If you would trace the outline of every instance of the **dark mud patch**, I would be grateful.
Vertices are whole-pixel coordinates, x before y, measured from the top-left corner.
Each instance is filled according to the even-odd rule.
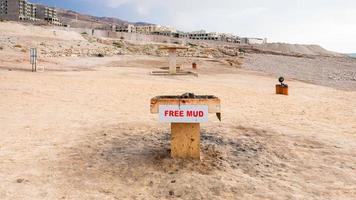
[[[202,144],[202,161],[170,159],[170,136],[168,128],[156,127],[151,127],[147,125],[137,125],[119,124],[109,127],[90,130],[87,138],[77,145],[66,149],[64,159],[60,161],[58,170],[65,179],[77,189],[86,190],[98,190],[108,191],[107,194],[114,194],[120,196],[125,193],[128,198],[135,198],[137,193],[145,194],[154,199],[178,197],[188,199],[227,199],[246,194],[258,194],[257,188],[274,191],[281,191],[290,188],[286,182],[293,182],[304,171],[308,169],[321,170],[315,159],[321,160],[316,155],[329,148],[322,143],[300,137],[289,136],[271,131],[239,126],[232,126],[210,127],[202,130],[201,140]],[[316,151],[311,157],[306,157],[304,153],[300,155],[297,151]],[[297,185],[294,190],[301,191]],[[279,182],[275,180],[284,180]]]
[[[67,162],[72,162],[71,165],[78,165],[83,163],[90,168],[94,168],[118,175],[122,178],[129,177],[135,177],[140,178],[144,177],[146,172],[152,172],[174,174],[179,173],[192,172],[204,175],[214,174],[216,171],[239,170],[251,176],[262,176],[267,173],[271,173],[271,170],[284,167],[283,162],[292,162],[294,158],[292,150],[287,148],[286,141],[282,140],[277,134],[257,129],[241,127],[232,127],[233,134],[226,134],[221,130],[202,130],[201,140],[202,144],[201,150],[202,154],[202,158],[200,161],[175,159],[170,158],[170,134],[168,129],[144,127],[137,128],[118,125],[90,134],[93,136],[88,143],[71,149],[68,155],[77,155],[68,159]]]

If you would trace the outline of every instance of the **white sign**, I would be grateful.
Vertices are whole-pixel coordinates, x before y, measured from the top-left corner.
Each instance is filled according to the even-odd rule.
[[[160,122],[169,123],[199,123],[208,122],[208,105],[160,105],[159,108],[159,118]]]
[[[37,49],[35,48],[30,48],[30,60],[31,64],[35,64],[36,63],[37,55]]]

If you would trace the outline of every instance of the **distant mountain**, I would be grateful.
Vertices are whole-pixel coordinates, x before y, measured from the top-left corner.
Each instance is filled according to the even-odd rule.
[[[154,25],[152,23],[142,22],[137,22],[133,24],[139,26],[150,25]]]
[[[70,27],[79,28],[85,28],[106,29],[110,29],[112,24],[121,25],[126,24],[143,25],[147,25],[151,23],[141,22],[134,23],[130,22],[116,18],[108,17],[98,17],[90,15],[82,14],[75,11],[62,9],[57,9],[58,17],[61,21],[64,24],[72,26]]]

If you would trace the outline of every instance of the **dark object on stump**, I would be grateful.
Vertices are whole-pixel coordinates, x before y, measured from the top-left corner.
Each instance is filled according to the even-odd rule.
[[[197,69],[197,64],[196,63],[192,63],[192,67],[193,69]]]
[[[282,85],[285,79],[284,78],[284,77],[280,77],[279,80],[279,81]]]
[[[279,80],[280,84],[276,85],[276,94],[287,95],[289,95],[288,89],[288,85],[283,82],[285,81],[284,77],[280,77]]]
[[[188,99],[194,99],[196,97],[194,93],[185,93],[181,95],[181,98],[186,99],[190,98]]]

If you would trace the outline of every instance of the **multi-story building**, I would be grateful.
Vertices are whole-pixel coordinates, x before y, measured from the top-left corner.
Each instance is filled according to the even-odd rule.
[[[34,4],[27,2],[27,0],[0,0],[0,18],[2,19],[19,21],[17,20],[36,20],[37,6]]]
[[[249,45],[258,44],[266,44],[267,42],[267,38],[241,38],[241,43],[246,44],[251,44]]]
[[[180,31],[176,31],[178,32],[174,34],[174,37],[179,38],[189,39],[189,33]]]
[[[20,0],[19,3],[19,14],[20,20],[36,20],[37,8],[37,6],[28,2],[25,0]]]
[[[6,1],[4,0],[0,0],[0,18],[5,19],[5,15],[8,15],[8,4],[7,0]]]
[[[27,7],[28,11],[29,9],[28,13],[29,17],[30,15],[30,20],[39,20],[36,18],[37,14],[37,5],[33,4],[31,4],[29,3]]]
[[[115,31],[118,32],[123,32],[132,33],[136,32],[136,27],[134,25],[130,24],[123,24],[125,25],[120,25],[115,27]]]
[[[176,29],[164,26],[156,25],[140,25],[135,27],[137,33],[146,34],[153,34],[166,35],[170,35],[172,33],[178,32],[177,31]]]
[[[179,33],[174,36],[180,38],[185,38],[195,40],[205,40],[220,41],[232,43],[240,43],[241,41],[239,37],[232,34],[220,33],[213,32],[209,33],[204,30],[199,30],[201,31],[196,31],[188,33],[181,32],[177,32]]]
[[[220,40],[220,35],[214,32],[212,33],[208,33],[204,30],[200,30],[202,31],[197,31],[189,33],[189,39],[202,40]]]
[[[157,28],[157,25],[141,25],[139,26],[135,26],[136,31],[137,33],[146,34],[150,34],[154,32],[156,32]]]
[[[155,30],[152,32],[150,33],[152,34],[165,36],[174,37],[176,36],[178,32],[177,31],[175,28],[172,28],[164,26],[156,26]]]
[[[19,21],[17,20],[30,20],[34,21],[38,19],[36,19],[37,10],[37,6],[34,4],[27,2],[27,0],[0,0],[0,18],[2,19]]]
[[[41,5],[38,5],[30,3],[26,0],[0,0],[0,17],[1,19],[17,21],[24,20],[36,21],[41,19],[56,25],[61,25],[58,18],[57,17],[57,13],[55,9]]]
[[[55,8],[53,8],[41,5],[37,5],[37,18],[44,20],[52,24],[57,25],[61,25],[61,24],[57,16],[57,12]]]
[[[234,43],[241,43],[241,41],[239,37],[232,34],[221,33],[220,36],[220,40],[225,42]]]

